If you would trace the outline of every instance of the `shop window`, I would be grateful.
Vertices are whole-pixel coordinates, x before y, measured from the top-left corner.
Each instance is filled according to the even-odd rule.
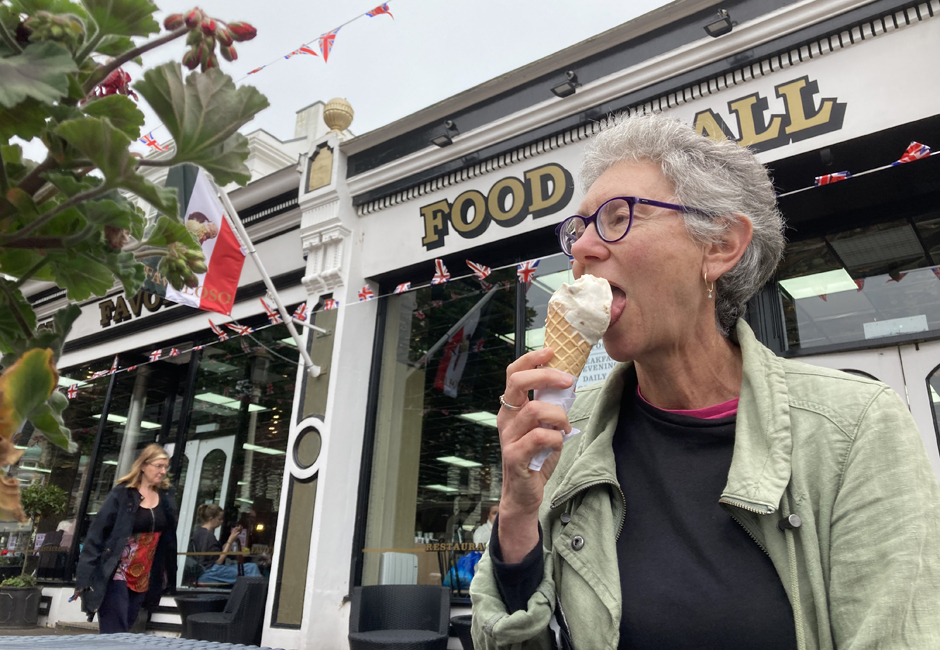
[[[778,286],[789,349],[805,349],[823,346],[842,345],[913,334],[936,336],[940,331],[940,247],[940,215],[928,214],[915,219],[898,220],[791,243],[787,246],[783,262],[778,271]]]
[[[542,346],[547,300],[556,287],[570,278],[570,265],[565,255],[542,259],[523,304],[518,303],[515,267],[495,271],[484,284],[472,277],[388,297],[382,353],[361,584],[369,585],[405,579],[422,584],[446,584],[458,595],[466,595],[474,562],[489,539],[485,525],[491,507],[498,503],[502,485],[502,467],[496,417],[505,382],[505,369],[516,357],[516,319],[523,320],[526,350]],[[402,556],[417,557],[417,575],[413,575],[413,560],[402,561]]]
[[[182,460],[187,472],[180,486],[180,524],[178,530],[178,545],[181,550],[187,549],[192,532],[201,523],[196,515],[201,504],[217,504],[225,510],[225,519],[217,534],[224,540],[234,526],[241,525],[244,530],[238,545],[255,556],[251,559],[265,571],[270,563],[286,457],[298,354],[285,327],[281,325],[205,347],[200,358],[193,389],[192,408]],[[184,562],[180,564],[180,585]]]

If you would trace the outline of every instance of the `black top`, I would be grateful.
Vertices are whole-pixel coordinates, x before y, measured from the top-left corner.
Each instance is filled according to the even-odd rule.
[[[223,549],[223,544],[208,529],[199,526],[193,534],[192,539],[195,552],[212,552],[216,551],[220,553]],[[212,556],[196,556],[199,563],[207,570],[218,560],[218,555]]]
[[[153,508],[146,508],[142,506],[138,508],[134,518],[132,534],[156,532],[165,532],[167,529],[167,516],[163,509],[159,504]]]
[[[618,478],[626,500],[626,519],[617,546],[623,604],[619,648],[633,650],[700,650],[734,648],[738,650],[791,650],[796,647],[793,613],[782,583],[768,556],[718,502],[730,468],[734,439],[735,417],[708,420],[661,411],[634,395],[625,396],[613,444]],[[532,553],[519,565],[506,565],[494,559],[494,572],[500,592],[510,611],[524,608],[543,572],[542,553]],[[495,526],[490,554],[499,553]]]

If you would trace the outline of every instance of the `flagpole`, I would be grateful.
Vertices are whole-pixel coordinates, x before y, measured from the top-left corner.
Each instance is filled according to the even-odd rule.
[[[268,295],[273,299],[282,319],[293,339],[304,362],[306,370],[310,376],[315,378],[321,375],[321,368],[313,363],[305,346],[295,327],[294,323],[278,293],[259,256],[237,212],[233,206],[226,192],[221,189],[207,174],[220,199],[228,214],[230,221],[263,279],[268,291]]]

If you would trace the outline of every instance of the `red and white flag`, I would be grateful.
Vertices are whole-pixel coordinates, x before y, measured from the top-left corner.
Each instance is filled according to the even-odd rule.
[[[445,283],[449,281],[451,276],[440,258],[434,260],[435,268],[435,273],[430,283],[433,285]]]
[[[69,400],[74,399],[78,394],[78,384],[73,384],[68,387],[66,394]]]
[[[270,324],[274,325],[282,323],[282,319],[280,313],[273,309],[267,304],[263,298],[259,298],[260,301],[267,315]]]
[[[150,362],[154,362],[160,359],[161,357],[162,351],[158,349],[159,350],[155,350],[150,353],[149,358]]]
[[[208,268],[206,273],[196,275],[198,285],[194,288],[184,287],[179,292],[169,284],[165,284],[165,297],[174,302],[231,316],[239,281],[245,259],[245,254],[204,171],[199,169],[186,209],[184,223],[187,229],[201,246]]]
[[[168,357],[172,357],[179,356],[180,353],[178,349],[174,347],[173,349],[172,347],[168,354]]]
[[[323,311],[330,310],[334,310],[338,308],[339,304],[338,300],[332,299],[326,299],[323,304]]]
[[[395,294],[400,294],[410,290],[411,288],[411,282],[405,282],[397,285],[394,291]]]
[[[289,59],[294,56],[304,54],[315,56],[318,56],[316,52],[311,48],[305,45],[295,50],[284,56],[285,59]]]
[[[220,328],[216,325],[209,319],[208,321],[211,329],[217,336],[219,341],[225,341],[229,338],[227,334]]]
[[[318,40],[319,42],[319,47],[325,63],[327,62],[333,47],[335,39],[340,27],[339,27],[320,36]]]
[[[374,299],[375,297],[374,293],[368,285],[366,285],[361,288],[358,293],[358,297],[360,302]]]
[[[231,323],[227,323],[226,326],[240,336],[244,336],[252,333],[255,331],[249,326],[243,326]]]
[[[470,261],[471,260],[466,260],[466,264],[472,271],[477,278],[482,281],[486,279],[491,273],[490,267]]]
[[[295,319],[301,321],[306,321],[307,317],[306,313],[307,307],[306,303],[300,303],[296,308],[292,315],[292,319]]]

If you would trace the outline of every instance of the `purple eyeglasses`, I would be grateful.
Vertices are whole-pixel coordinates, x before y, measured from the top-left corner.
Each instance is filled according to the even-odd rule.
[[[589,225],[593,222],[601,239],[608,243],[618,242],[627,235],[632,225],[635,205],[640,204],[673,210],[684,213],[692,213],[707,214],[703,211],[685,206],[647,199],[629,196],[612,198],[604,203],[590,216],[574,215],[564,220],[555,230],[563,253],[572,256],[572,246],[584,233]]]

